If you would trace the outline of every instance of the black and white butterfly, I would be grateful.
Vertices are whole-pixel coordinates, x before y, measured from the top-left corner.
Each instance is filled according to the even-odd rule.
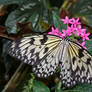
[[[37,36],[32,36],[24,37],[22,38],[17,40],[10,43],[9,44],[7,48],[8,49],[7,52],[8,54],[24,62],[25,63],[32,65],[33,72],[39,77],[45,78],[52,75],[56,72],[57,67],[60,65],[61,67],[60,77],[63,85],[66,87],[71,87],[75,85],[77,83],[92,83],[92,56],[85,50],[79,45],[76,43],[66,38],[62,39],[56,36],[50,35],[35,35]]]

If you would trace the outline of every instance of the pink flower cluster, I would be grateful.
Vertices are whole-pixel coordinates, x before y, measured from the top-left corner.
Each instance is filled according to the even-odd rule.
[[[88,49],[85,47],[85,40],[89,40],[89,37],[87,37],[91,34],[89,33],[88,32],[87,34],[86,29],[82,28],[80,21],[79,23],[79,18],[75,19],[76,18],[69,19],[67,15],[65,18],[66,19],[62,19],[60,20],[64,22],[64,24],[67,24],[67,29],[65,30],[66,29],[62,29],[62,31],[59,31],[57,27],[55,30],[53,26],[52,29],[52,31],[47,34],[55,35],[62,38],[66,36],[71,36],[75,34],[77,34],[75,35],[82,38],[82,43],[77,42],[79,43],[77,44],[80,44],[84,49]]]

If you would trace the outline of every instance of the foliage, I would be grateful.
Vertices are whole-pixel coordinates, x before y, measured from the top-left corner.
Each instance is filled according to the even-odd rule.
[[[27,77],[25,76],[29,76],[31,71],[31,68],[27,69],[28,65],[23,67],[18,64],[22,63],[6,54],[6,49],[7,44],[10,40],[14,40],[21,37],[25,35],[44,34],[51,31],[51,28],[52,26],[59,29],[59,31],[62,29],[66,29],[66,25],[64,25],[62,21],[60,21],[61,18],[65,18],[65,16],[73,17],[78,18],[76,17],[80,17],[82,24],[83,27],[87,29],[88,32],[92,33],[92,1],[90,0],[46,0],[1,0],[0,3],[1,7],[0,8],[0,22],[1,20],[0,27],[0,91],[5,90],[7,89],[8,91],[9,92],[10,88],[12,90],[18,89],[17,90],[16,92],[18,92],[20,88],[21,90],[19,91],[24,92],[92,92],[92,85],[84,84],[79,84],[73,88],[69,89],[64,89],[62,86],[62,84],[59,78],[59,82],[54,82],[55,77],[48,78],[45,82],[41,79],[34,77],[36,75],[32,75],[31,73],[31,77]],[[86,41],[86,47],[87,47],[89,52],[92,54],[92,35],[90,35],[90,40],[88,41]],[[62,5],[60,5],[55,2],[58,2]],[[54,76],[57,76],[58,78],[58,73]],[[11,80],[13,82],[7,82]],[[15,74],[15,77],[12,76]],[[16,81],[18,82],[20,83],[16,83]],[[18,77],[22,76],[21,77],[21,78]],[[27,81],[26,83],[24,82]]]

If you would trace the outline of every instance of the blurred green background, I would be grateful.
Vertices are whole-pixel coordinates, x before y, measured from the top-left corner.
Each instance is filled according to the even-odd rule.
[[[9,42],[18,38],[28,35],[39,34],[43,34],[48,32],[51,30],[51,26],[57,27],[60,31],[63,27],[65,30],[66,26],[60,20],[61,18],[65,18],[65,16],[73,17],[75,18],[79,17],[81,22],[82,22],[82,26],[86,28],[88,32],[90,32],[91,33],[90,38],[90,40],[86,42],[86,46],[87,46],[89,52],[92,53],[92,9],[92,0],[0,0],[0,92],[2,91],[3,92],[92,92],[92,85],[84,84],[79,84],[74,87],[70,89],[65,89],[62,87],[62,83],[59,78],[58,73],[58,72],[53,76],[47,79],[40,79],[35,76],[32,72],[31,70],[31,66],[25,64],[7,55],[6,50],[7,48],[6,47]]]

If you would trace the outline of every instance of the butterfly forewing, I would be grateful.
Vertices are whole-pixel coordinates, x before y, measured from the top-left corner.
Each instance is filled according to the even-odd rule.
[[[60,52],[62,52],[62,50],[60,49],[62,49],[61,45],[62,39],[59,38],[55,36],[47,35],[37,35],[39,36],[35,36],[25,37],[23,38],[10,43],[8,46],[8,51],[7,49],[8,54],[9,54],[14,57],[19,59],[20,60],[21,60],[28,64],[32,65],[34,73],[38,76],[41,77],[48,77],[48,76],[53,74],[58,66],[59,64]]]

